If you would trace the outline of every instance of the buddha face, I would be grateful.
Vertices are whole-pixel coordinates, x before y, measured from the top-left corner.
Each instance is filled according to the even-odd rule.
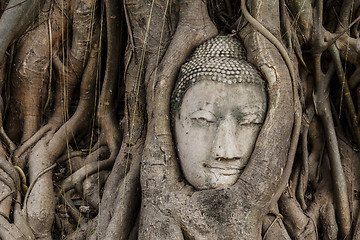
[[[233,185],[236,181],[246,166],[253,150],[257,137],[263,123],[265,117],[267,105],[265,90],[259,85],[244,83],[236,83],[230,84],[208,80],[204,80],[198,82],[188,89],[184,96],[180,107],[175,117],[175,138],[181,167],[184,175],[189,183],[199,190],[226,187]]]

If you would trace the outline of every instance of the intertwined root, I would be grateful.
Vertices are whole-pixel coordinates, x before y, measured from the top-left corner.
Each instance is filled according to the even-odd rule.
[[[235,239],[260,237],[260,219],[264,219],[262,236],[266,239],[315,239],[321,235],[331,240],[348,233],[351,226],[354,230],[354,238],[360,235],[360,220],[357,216],[358,200],[353,191],[359,188],[357,157],[349,146],[355,148],[350,140],[359,144],[360,135],[358,118],[360,91],[356,88],[359,82],[359,1],[266,1],[248,0],[246,5],[250,13],[259,23],[240,16],[240,1],[208,1],[206,5],[202,0],[158,1],[126,1],[125,6],[119,0],[24,1],[23,0],[0,1],[0,138],[3,143],[0,147],[0,239],[51,239],[52,234],[75,238],[134,239],[159,238],[159,225],[163,239],[188,237],[198,238],[219,234]],[[270,103],[269,114],[247,172],[232,189],[201,193],[195,191],[181,179],[169,123],[169,97],[179,68],[194,47],[216,34],[216,30],[240,36],[247,47],[249,60],[259,67],[268,82]],[[233,216],[234,222],[215,232],[208,217]],[[257,31],[263,25],[279,39],[278,45],[272,43]],[[221,204],[237,209],[234,213],[218,210]],[[292,164],[298,139],[300,143],[293,168]],[[298,118],[301,103],[303,122]],[[265,193],[257,189],[272,189]],[[223,226],[220,220],[214,225]],[[292,135],[292,147],[288,146]],[[296,123],[293,127],[294,111]],[[119,124],[120,115],[124,120]],[[279,55],[279,45],[283,53]]]
[[[100,24],[96,1],[75,1],[67,5],[61,5],[52,1],[47,1],[38,19],[39,23],[35,25],[24,34],[16,46],[13,61],[13,70],[9,76],[11,85],[10,109],[7,116],[7,131],[11,139],[21,144],[14,154],[14,167],[2,156],[6,168],[1,165],[1,181],[2,187],[0,207],[1,214],[9,220],[10,228],[22,228],[21,224],[34,235],[30,238],[50,239],[52,228],[55,218],[55,209],[58,198],[63,194],[61,190],[54,189],[53,180],[53,172],[57,160],[74,140],[75,136],[87,134],[94,113],[96,84],[100,73],[99,67],[100,35]],[[9,171],[18,177],[17,168],[21,174],[25,172],[29,179],[29,185],[26,186],[26,176],[22,182],[10,179]],[[79,88],[75,112],[70,107],[74,94],[75,88]],[[67,164],[62,178],[71,174],[71,165]],[[85,189],[91,188],[90,184],[97,185],[98,181],[88,179]],[[13,208],[13,199],[17,199],[23,208]],[[15,221],[18,214],[26,216],[24,221]],[[95,197],[92,203],[97,209],[99,201],[99,197]],[[4,234],[17,236],[13,230],[9,229]],[[26,232],[19,231],[20,239],[26,236]],[[107,175],[105,171],[99,177],[105,180]],[[105,166],[106,170],[112,167],[111,162]],[[86,164],[83,159],[80,163],[80,168]],[[82,179],[86,178],[88,171],[83,173]],[[20,194],[22,190],[26,194],[23,199]],[[78,191],[82,192],[81,184]],[[1,71],[3,80],[4,71]],[[73,37],[68,39],[65,35]],[[71,189],[76,185],[72,184]]]

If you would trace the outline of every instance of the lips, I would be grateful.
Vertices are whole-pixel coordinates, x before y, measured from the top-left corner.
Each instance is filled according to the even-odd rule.
[[[203,166],[208,169],[212,172],[219,174],[226,175],[238,175],[244,168],[244,167],[242,168],[236,165],[236,162],[232,161],[234,162],[222,162],[208,163],[204,163]]]

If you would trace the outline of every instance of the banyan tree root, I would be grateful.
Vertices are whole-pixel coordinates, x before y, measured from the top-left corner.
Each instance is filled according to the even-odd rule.
[[[246,1],[251,14],[274,35],[279,39],[284,36],[289,57],[295,57],[294,50],[300,64],[300,73],[310,77],[301,79],[307,94],[302,104],[304,109],[312,109],[317,127],[303,128],[300,150],[303,158],[291,167],[296,145],[298,127],[292,130],[294,110],[298,112],[297,91],[302,98],[302,87],[290,82],[289,71],[277,49],[250,25],[245,23],[240,34],[248,50],[249,58],[262,72],[268,81],[270,105],[267,119],[247,170],[232,188],[223,190],[197,191],[182,182],[173,145],[169,123],[169,97],[179,68],[193,48],[217,33],[216,28],[211,22],[203,1],[126,1],[124,9],[120,1],[106,0],[104,6],[93,11],[94,1],[74,0],[65,2],[57,1],[40,1],[45,6],[37,22],[15,45],[14,68],[10,77],[12,89],[10,108],[7,114],[6,134],[0,126],[0,136],[11,154],[16,147],[11,141],[22,144],[14,153],[14,158],[8,161],[3,153],[0,157],[0,238],[12,239],[50,238],[52,223],[70,239],[131,239],[208,238],[216,235],[233,239],[259,239],[262,226],[263,239],[315,239],[321,236],[331,239],[347,235],[351,221],[356,225],[354,239],[359,236],[359,219],[356,214],[358,203],[352,192],[359,187],[351,177],[357,166],[349,163],[357,157],[350,153],[348,135],[358,142],[356,104],[351,95],[359,80],[359,52],[358,47],[359,23],[355,15],[359,13],[359,1],[345,1],[336,3],[340,10],[321,13],[332,2],[295,0],[287,1]],[[348,118],[339,120],[329,99],[327,88],[333,85],[335,67],[343,90],[339,116],[343,105]],[[119,67],[122,63],[120,24],[124,28],[122,13],[127,20],[129,37],[125,61],[125,96],[118,95],[118,78],[123,78]],[[0,22],[0,34],[5,19],[18,19],[24,9],[34,10],[39,1],[11,1]],[[12,24],[13,31],[0,40],[0,54],[29,24],[29,16],[25,14],[21,25]],[[226,25],[218,29],[230,29],[237,13],[230,7],[241,4],[225,0],[226,13],[213,13]],[[103,30],[106,41],[96,42],[91,36],[98,23],[95,19],[100,12],[105,16]],[[118,105],[124,99],[123,138],[118,123]],[[0,92],[7,89],[3,85],[7,63],[3,60],[0,69]],[[29,173],[30,183],[22,208],[21,186],[26,191],[24,175]],[[83,214],[88,209],[98,211],[98,216],[87,223]],[[108,48],[101,57],[88,49],[103,44]],[[214,215],[224,219],[229,216],[236,218],[231,227],[222,225],[223,220],[214,219]],[[101,136],[86,133],[91,118],[93,127]],[[88,80],[90,76],[101,76],[96,85],[98,100],[93,93],[96,79]],[[283,190],[292,169],[289,185],[277,204],[278,196]],[[312,60],[302,50],[303,45],[314,56]],[[314,23],[314,16],[324,16],[326,20]],[[80,87],[80,101],[76,111],[70,109],[78,100]],[[324,134],[316,129],[322,129],[326,134],[325,140],[313,136]],[[106,62],[102,71],[96,68],[100,61]],[[68,211],[55,207],[57,199]],[[350,127],[339,130],[347,120]],[[80,138],[91,150],[82,148],[85,144],[77,142]],[[21,122],[21,127],[11,125],[13,121]],[[79,221],[79,227],[74,229],[75,223],[70,220]],[[81,197],[86,201],[78,208]],[[331,58],[322,52],[331,51]],[[292,148],[288,144],[292,135]],[[275,194],[270,197],[265,190]],[[352,65],[340,66],[345,62]],[[274,127],[273,122],[282,126]],[[11,166],[11,161],[19,166]]]
[[[326,156],[321,163],[316,163],[318,164],[316,168],[321,177],[318,176],[314,179],[310,177],[313,193],[307,193],[309,199],[307,205],[308,205],[307,209],[303,210],[294,195],[293,186],[289,187],[289,190],[284,193],[279,200],[280,210],[284,218],[283,220],[287,230],[292,238],[297,239],[314,239],[319,238],[319,233],[321,232],[325,239],[336,239],[339,233],[339,229],[335,214],[335,205],[332,194],[332,181],[329,169],[329,161]],[[348,185],[358,186],[359,182],[358,175],[355,179],[353,169],[354,152],[341,141],[341,154],[344,160],[343,165],[346,170],[347,168],[347,176],[352,179],[347,179],[347,183],[351,183]],[[356,214],[357,202],[355,202],[351,205],[352,214]]]
[[[36,17],[45,1],[43,0],[39,0],[23,2],[20,0],[10,0],[7,5],[5,9],[1,16],[0,21],[0,35],[2,36],[0,40],[0,66],[4,66],[6,59],[6,51],[10,44],[24,32],[33,22],[35,17]],[[0,125],[0,135],[2,139],[8,146],[11,151],[15,151],[15,146],[3,129],[3,125],[1,120]],[[4,82],[2,80],[0,89],[2,90]],[[0,104],[3,105],[4,102],[1,96]],[[3,111],[4,106],[1,106],[1,108]],[[1,119],[2,117],[2,111],[1,112]]]
[[[0,215],[8,219],[10,218],[11,207],[13,198],[16,197],[17,189],[16,183],[12,177],[7,173],[6,168],[5,169],[0,167]],[[10,165],[5,162],[6,161],[7,161],[4,149],[0,149],[0,158],[3,163],[2,165]]]
[[[119,126],[119,122],[116,116],[116,104],[115,100],[117,96],[115,90],[118,86],[119,73],[119,66],[121,62],[121,43],[123,32],[118,30],[122,23],[122,14],[123,14],[121,1],[111,0],[107,0],[105,1],[107,28],[107,59],[105,69],[104,83],[103,83],[99,101],[97,116],[103,133],[101,136],[106,138],[106,141],[111,153],[110,159],[115,159],[119,151],[122,138]]]
[[[11,138],[27,145],[25,142],[38,131],[45,118],[44,111],[50,105],[49,98],[54,98],[54,112],[46,112],[51,116],[48,120],[53,129],[57,129],[61,124],[69,118],[69,104],[74,90],[80,80],[89,52],[89,48],[92,44],[93,38],[94,23],[96,19],[94,14],[96,1],[74,1],[70,4],[59,6],[48,1],[45,7],[51,10],[39,16],[43,21],[38,27],[26,34],[18,45],[18,49],[15,60],[15,67],[12,75],[13,97],[10,102],[14,107],[10,109],[7,124],[7,130]],[[59,55],[63,55],[66,47],[63,42],[64,34],[70,31],[66,28],[68,21],[68,15],[72,16],[71,24],[74,26],[71,32],[73,37],[72,42],[71,49],[68,49],[68,59],[61,60]],[[23,169],[26,162],[26,155],[16,154],[15,163]],[[49,95],[52,85],[55,85],[55,97]],[[24,129],[20,129],[15,123],[19,122],[23,122]],[[40,45],[33,45],[36,41]],[[43,47],[48,44],[48,48]],[[86,4],[84,8],[82,4]]]
[[[10,178],[7,173],[0,169],[0,174],[1,178],[0,179],[2,179],[5,181],[0,181],[0,215],[4,216],[5,218],[9,219],[11,208],[12,201],[12,197],[14,194],[14,190],[9,181],[11,181]]]
[[[50,50],[33,57],[35,62],[45,56],[44,71],[44,75],[31,72],[25,76],[25,80],[34,79],[36,84],[45,84],[40,78],[49,79],[48,86],[40,86],[47,90],[55,84],[55,96],[46,95],[46,92],[35,100],[42,100],[42,104],[37,104],[38,112],[23,106],[20,108],[35,115],[36,120],[32,121],[31,130],[21,132],[23,145],[16,153],[16,163],[23,168],[28,161],[31,182],[38,181],[32,190],[34,193],[29,194],[29,204],[27,213],[31,220],[31,226],[38,237],[50,237],[49,231],[54,217],[53,211],[56,198],[53,190],[51,181],[52,171],[50,170],[41,177],[36,177],[47,165],[51,165],[63,152],[69,143],[68,139],[85,130],[88,125],[83,122],[90,120],[91,104],[95,103],[92,91],[96,89],[94,84],[100,70],[94,66],[98,65],[99,59],[93,54],[91,62],[83,74],[89,53],[89,49],[92,45],[96,49],[99,45],[94,29],[99,33],[98,23],[96,19],[96,1],[73,1],[64,7],[57,4],[48,6],[51,10],[49,14],[52,21],[46,21],[43,25],[49,29],[37,27],[32,34],[34,38],[38,37],[43,33],[49,37],[41,38],[49,41]],[[80,93],[80,100],[77,110],[69,121],[69,107],[74,90],[81,78],[86,79],[92,78],[92,83],[86,86],[87,90]],[[104,169],[111,169],[117,153],[118,143],[108,142],[112,155],[111,159],[104,160]],[[49,99],[54,101],[53,105],[54,111],[45,110],[47,114],[51,115],[46,126],[38,130],[44,113],[42,108],[49,108]],[[107,106],[111,99],[102,97],[100,101],[103,107],[99,111],[98,115],[100,119],[107,119],[106,112],[101,110],[105,107],[114,111],[112,106]],[[113,125],[114,119],[108,119],[100,122],[107,136],[113,136],[117,130],[110,133],[105,130]],[[91,164],[84,166],[82,172],[76,171],[82,182],[90,173]],[[105,92],[113,92],[116,79],[110,76],[110,80],[104,82],[112,82],[101,89]],[[71,49],[67,50],[65,59],[64,50],[68,46],[63,40],[66,33],[72,33]],[[100,196],[95,197],[88,193],[84,193],[91,204],[98,206]],[[65,180],[64,189],[71,189],[75,187],[82,193],[79,183],[68,185]],[[40,205],[34,200],[38,194],[49,196],[48,200],[45,197]],[[99,170],[99,165],[95,162],[91,161],[94,168],[94,173]],[[109,64],[111,75],[115,66],[116,70],[118,63]],[[67,20],[74,27],[70,30],[67,29]],[[115,135],[116,142],[121,139],[120,135]],[[34,47],[28,39],[23,40]],[[51,152],[50,156],[43,156],[47,152]],[[31,81],[26,83],[35,88]],[[115,17],[109,13],[109,20]],[[21,102],[32,103],[29,99]],[[106,175],[101,174],[104,182]],[[31,120],[25,116],[24,121]],[[50,54],[50,61],[46,56]],[[84,100],[88,104],[81,104]],[[111,55],[108,61],[112,62]],[[19,66],[25,66],[21,62]],[[37,215],[42,212],[42,216]],[[41,158],[42,162],[37,160]],[[49,71],[50,75],[46,76]]]
[[[92,113],[92,104],[94,104],[94,92],[93,92],[96,81],[96,71],[98,46],[95,42],[88,62],[84,71],[80,89],[80,101],[76,112],[59,130],[54,133],[50,132],[35,145],[29,157],[29,165],[30,183],[34,181],[37,182],[29,195],[27,206],[27,214],[29,218],[29,223],[37,237],[44,236],[48,237],[51,231],[51,227],[54,219],[54,212],[56,200],[52,182],[52,171],[47,172],[42,176],[38,178],[38,174],[51,164],[53,164],[66,148],[67,144],[67,136],[71,134],[76,134],[86,129],[86,121],[90,124],[89,120]],[[37,196],[48,196],[48,199],[43,198],[40,203]],[[39,160],[43,160],[42,164]]]
[[[52,171],[54,167],[55,160],[62,154],[69,144],[69,137],[87,131],[93,111],[96,81],[98,74],[99,31],[98,22],[95,17],[95,7],[96,1],[72,1],[72,21],[74,28],[72,32],[73,40],[66,61],[64,54],[59,58],[59,48],[63,44],[61,40],[64,29],[59,28],[61,22],[68,17],[64,13],[65,9],[59,9],[50,4],[51,19],[40,25],[28,35],[22,46],[29,49],[24,55],[18,54],[19,64],[25,70],[19,72],[24,73],[22,80],[24,84],[19,87],[29,89],[33,94],[20,94],[22,106],[20,108],[24,114],[24,121],[30,121],[29,128],[24,128],[21,137],[24,141],[38,130],[40,125],[39,119],[43,113],[41,108],[45,104],[36,104],[45,99],[45,92],[38,89],[47,89],[48,86],[42,86],[47,77],[54,77],[56,87],[54,110],[48,124],[37,137],[37,141],[30,140],[37,144],[26,144],[28,149],[21,150],[19,157],[26,152],[29,156],[16,162],[23,170],[27,160],[30,183],[29,189],[25,197],[23,211],[16,206],[13,215],[10,219],[15,219],[15,224],[7,223],[14,229],[18,221],[24,225],[23,229],[31,232],[32,236],[41,239],[51,239],[51,231],[54,220],[56,197],[53,187]],[[80,100],[76,111],[68,121],[66,116],[73,91],[80,81]],[[35,55],[33,42],[32,38],[47,41],[54,54],[49,56],[49,50],[39,45],[35,50],[39,51]],[[9,184],[11,191],[18,194],[19,188],[20,184],[18,180],[17,184]],[[54,76],[46,75],[52,61],[55,67]],[[1,168],[7,173],[15,170],[11,166],[6,169]],[[2,208],[4,215],[8,216],[8,210]],[[33,108],[25,104],[36,102]],[[35,114],[26,120],[28,114]],[[35,67],[41,70],[31,71]],[[15,234],[7,230],[11,236]],[[19,48],[20,53],[25,49]],[[3,202],[7,203],[7,196]],[[16,240],[21,238],[15,235]],[[31,120],[33,116],[37,121]],[[92,47],[91,54],[89,48]]]
[[[55,26],[53,30],[51,26],[54,21],[58,25],[63,21],[67,22],[65,16],[61,16],[61,11],[57,8],[51,12],[51,19],[45,21],[44,13],[40,15],[41,23],[38,27],[26,33],[16,45],[16,51],[13,62],[14,64],[13,71],[11,75],[11,89],[12,93],[10,103],[13,107],[9,109],[8,119],[6,129],[12,139],[19,143],[23,143],[39,129],[42,123],[42,109],[46,102],[49,79],[49,69],[53,66],[49,66],[50,62],[50,44],[53,42],[59,42],[63,29]],[[18,123],[22,123],[23,128],[19,128]]]
[[[125,10],[128,14],[127,16],[128,26],[134,26],[129,31],[137,35],[130,35],[131,39],[125,57],[125,107],[123,124],[125,133],[120,151],[117,157],[111,173],[104,188],[104,192],[100,206],[100,214],[89,229],[95,229],[96,233],[92,234],[88,234],[88,238],[92,239],[104,237],[107,239],[127,239],[131,232],[136,235],[137,229],[131,230],[135,221],[139,206],[139,187],[140,163],[144,146],[146,130],[144,78],[144,72],[154,72],[156,67],[156,63],[162,56],[164,52],[164,47],[168,43],[170,35],[170,24],[167,19],[167,14],[170,8],[170,1],[165,1],[160,4],[154,2],[150,5],[139,4],[139,1],[126,1]],[[141,24],[144,20],[146,24]],[[153,54],[144,54],[149,52]]]
[[[261,219],[265,216],[264,209],[268,209],[271,196],[261,189],[275,189],[280,178],[278,173],[272,172],[273,177],[268,175],[270,171],[260,170],[258,160],[265,169],[279,169],[279,165],[285,165],[287,154],[281,155],[289,145],[281,144],[283,149],[261,147],[281,142],[288,143],[294,118],[291,98],[291,83],[288,71],[275,68],[282,60],[276,49],[258,35],[251,27],[244,33],[246,45],[250,53],[257,57],[257,63],[261,66],[265,63],[274,74],[269,79],[270,108],[268,118],[260,132],[259,139],[268,139],[263,142],[259,140],[248,165],[236,184],[228,189],[218,189],[202,191],[197,191],[181,182],[174,150],[172,143],[169,121],[164,117],[169,115],[170,94],[178,69],[191,49],[181,44],[186,37],[181,37],[181,42],[177,42],[178,37],[191,33],[181,22],[188,16],[180,14],[180,19],[177,31],[159,67],[162,71],[150,79],[150,86],[156,86],[156,89],[148,88],[147,100],[148,104],[147,112],[149,120],[145,155],[141,176],[141,182],[143,189],[143,194],[139,234],[140,239],[167,239],[172,238],[181,240],[182,236],[189,238],[216,238],[215,236],[232,239],[256,239],[260,237]],[[280,26],[272,22],[277,10],[276,3],[264,8],[273,10],[271,22],[271,26]],[[269,123],[282,122],[281,131],[274,126],[270,127]],[[187,6],[191,9],[203,9],[199,6],[195,7],[189,3],[181,7]],[[178,61],[174,61],[173,56],[185,56]],[[285,107],[287,115],[281,115],[278,111],[283,111]],[[192,23],[194,24],[193,18],[200,14],[192,14]],[[276,153],[276,162],[271,156]],[[206,16],[201,22],[202,27],[205,22]],[[249,45],[254,41],[257,45]],[[230,220],[232,224],[224,224]],[[271,167],[272,163],[278,167]],[[213,31],[210,26],[208,31]],[[184,42],[190,43],[190,39]],[[207,32],[206,36],[212,35]],[[252,41],[255,36],[259,37]],[[192,218],[197,219],[191,222]],[[281,116],[281,120],[276,118]]]

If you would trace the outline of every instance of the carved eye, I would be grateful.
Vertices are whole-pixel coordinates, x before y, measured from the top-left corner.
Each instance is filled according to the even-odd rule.
[[[242,118],[238,120],[239,122],[239,124],[244,125],[259,125],[263,124],[263,120],[262,120],[261,116],[259,116],[255,114],[249,114],[242,117]]]
[[[195,112],[190,115],[190,119],[197,122],[198,123],[203,124],[207,124],[216,123],[217,119],[215,115],[212,113],[206,110],[200,110]]]

